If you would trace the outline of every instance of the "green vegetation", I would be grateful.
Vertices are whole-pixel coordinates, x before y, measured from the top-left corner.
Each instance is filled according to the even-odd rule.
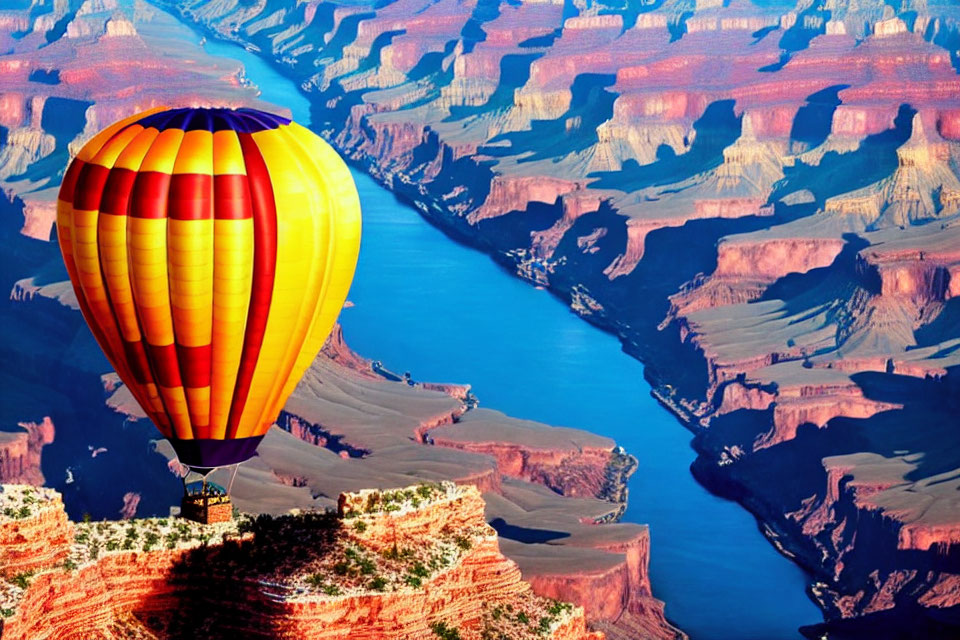
[[[431,629],[437,637],[443,640],[462,640],[459,631],[456,627],[448,626],[444,621],[439,621],[431,624]]]
[[[76,523],[75,528],[74,543],[69,560],[75,568],[97,559],[104,553],[150,551],[162,548],[170,549],[187,548],[237,535],[240,526],[250,520],[243,516],[239,521],[209,525],[203,525],[179,519],[163,518],[149,518],[124,521],[107,521]]]
[[[418,560],[410,570],[411,574],[417,577],[424,578],[429,576],[430,574],[429,570],[420,562]]]
[[[367,527],[367,523],[362,520],[358,520],[354,525],[353,529],[359,533],[362,533],[366,531]]]
[[[27,485],[6,485],[3,494],[3,507],[0,515],[9,519],[20,520],[28,518],[38,513],[45,508],[46,504],[58,498],[59,494],[55,490],[42,487],[35,487]]]
[[[34,571],[25,571],[27,572],[22,572],[8,579],[9,582],[22,589],[27,589],[34,574]]]
[[[494,605],[484,604],[483,625],[480,636],[481,640],[501,640],[512,638],[519,640],[529,640],[548,637],[550,633],[574,611],[573,605],[531,594],[506,602],[501,602]]]
[[[402,489],[382,491],[371,491],[365,494],[361,494],[360,500],[352,505],[344,508],[343,519],[352,519],[364,514],[390,513],[400,511],[408,507],[419,508],[423,503],[447,497],[457,490],[456,485],[450,482],[432,483],[425,482],[414,487]]]
[[[540,634],[544,635],[549,632],[555,619],[545,616],[540,618],[537,630]]]
[[[145,536],[143,548],[144,551],[149,551],[159,542],[160,538],[159,534],[153,531],[149,531]]]

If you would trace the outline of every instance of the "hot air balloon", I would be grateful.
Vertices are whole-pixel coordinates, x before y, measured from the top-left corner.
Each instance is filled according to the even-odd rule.
[[[309,130],[284,117],[252,109],[200,108],[157,108],[119,121],[94,136],[79,152],[66,171],[58,197],[57,226],[60,249],[85,320],[119,376],[161,433],[171,442],[181,463],[202,473],[249,459],[327,337],[345,300],[358,258],[361,222],[358,195],[350,173],[336,151]]]

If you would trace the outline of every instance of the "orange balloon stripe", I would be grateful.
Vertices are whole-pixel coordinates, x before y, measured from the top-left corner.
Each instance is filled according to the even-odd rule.
[[[185,133],[176,157],[171,180],[168,207],[168,229],[171,308],[177,345],[177,356],[194,438],[210,438],[210,397],[213,320],[212,314],[214,274],[213,177],[213,136],[207,130],[192,130]]]
[[[140,131],[132,138],[126,138],[127,144],[119,151],[104,188],[98,227],[102,267],[113,311],[122,336],[124,360],[132,375],[132,380],[124,380],[136,397],[144,396],[141,405],[168,438],[172,436],[171,425],[157,387],[146,349],[133,295],[127,241],[129,219],[128,212],[138,169],[158,131],[152,129],[144,130],[138,125],[131,125],[128,129]]]
[[[98,209],[109,168],[87,162],[77,179],[73,205],[71,209],[71,244],[73,263],[76,275],[75,283],[79,284],[79,292],[105,343],[111,348],[110,354],[122,353],[122,339],[109,297],[99,255],[99,238]],[[121,361],[117,370],[125,369],[126,363]]]
[[[139,325],[136,318],[132,294],[129,283],[129,273],[126,246],[127,217],[101,212],[98,217],[97,238],[100,255],[100,265],[107,292],[120,334],[124,341],[137,342],[141,340]],[[139,383],[148,381],[138,377]]]
[[[227,429],[228,437],[236,438],[265,334],[274,282],[277,256],[277,214],[272,185],[266,166],[258,148],[249,133],[239,133],[238,137],[244,157],[250,191],[254,226],[254,245],[253,268],[250,300],[240,365],[231,405]]]
[[[91,138],[77,154],[77,159],[86,162],[91,161],[104,145],[120,131],[140,119],[149,114],[158,112],[164,110],[166,107],[155,107],[148,110],[121,120],[107,127]]]
[[[239,141],[235,132],[231,130],[220,130],[213,133],[213,175],[217,176],[232,175],[246,175],[243,153]]]
[[[168,225],[170,242],[168,256],[170,296],[180,376],[186,391],[187,402],[195,437],[204,438],[208,436],[210,410],[208,393],[198,393],[198,389],[209,388],[211,373],[212,313],[214,270],[214,243],[213,220],[180,220],[170,219]]]

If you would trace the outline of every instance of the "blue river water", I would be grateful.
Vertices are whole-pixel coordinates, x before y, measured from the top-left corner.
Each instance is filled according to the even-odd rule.
[[[364,356],[381,359],[391,371],[409,371],[416,380],[470,383],[482,404],[514,416],[589,430],[611,437],[639,458],[639,468],[632,478],[625,521],[650,524],[653,594],[666,602],[666,616],[695,640],[775,640],[800,638],[797,627],[821,621],[821,614],[805,594],[806,574],[792,562],[780,555],[758,530],[754,517],[735,503],[712,496],[696,482],[688,469],[695,456],[689,432],[650,396],[641,363],[623,352],[617,339],[576,317],[560,300],[513,277],[485,255],[454,242],[361,171],[353,171],[363,207],[363,238],[358,270],[348,298],[356,305],[344,311],[341,318],[347,343]],[[293,83],[260,58],[236,45],[210,40],[203,47],[210,54],[241,60],[248,78],[261,89],[263,100],[290,108],[295,119],[304,124],[310,121],[308,100]]]

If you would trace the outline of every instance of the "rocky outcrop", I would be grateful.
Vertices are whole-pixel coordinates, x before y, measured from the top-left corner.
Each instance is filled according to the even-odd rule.
[[[53,490],[25,485],[6,484],[0,494],[2,509],[0,516],[0,577],[11,579],[19,575],[33,572],[59,564],[66,560],[73,542],[73,528],[64,511],[60,495]]]
[[[623,494],[627,477],[635,466],[623,461],[614,451],[614,443],[608,439],[574,430],[546,428],[538,423],[515,420],[505,422],[501,414],[485,410],[475,410],[468,413],[454,423],[429,431],[426,437],[431,444],[494,457],[500,474],[541,484],[564,496],[605,498],[618,497]],[[620,466],[628,468],[622,477],[617,475]],[[620,486],[612,489],[611,482]]]
[[[342,326],[337,322],[323,347],[322,353],[331,360],[360,374],[367,375],[371,378],[376,378],[371,367],[371,361],[354,352],[345,342],[343,337]]]
[[[922,590],[919,607],[939,608],[950,604],[957,596],[958,576],[954,556],[960,528],[954,516],[956,508],[956,479],[949,474],[916,483],[906,479],[918,468],[916,456],[885,457],[873,454],[854,454],[823,459],[827,483],[823,490],[805,500],[801,509],[789,514],[816,543],[818,550],[833,571],[836,581],[844,585],[844,590],[820,584],[813,590],[822,602],[841,618],[875,615],[894,608],[903,589]],[[866,552],[886,558],[870,576],[863,576],[848,567],[857,564]],[[920,566],[905,563],[903,559],[918,551],[933,554]]]
[[[80,526],[65,567],[39,553],[32,564],[37,570],[20,580],[15,592],[5,594],[3,638],[120,637],[133,633],[166,638],[203,628],[216,637],[312,638],[381,637],[402,633],[404,637],[428,639],[446,633],[467,639],[509,629],[514,637],[544,637],[560,640],[602,640],[603,634],[587,632],[582,609],[533,595],[516,565],[499,553],[496,535],[483,519],[483,503],[476,489],[446,484],[340,496],[340,517],[317,513],[218,525],[216,529],[184,523],[171,528],[169,521],[133,521],[122,530],[107,523]],[[152,549],[148,535],[159,528],[169,529],[167,549]],[[147,532],[131,551],[113,544],[114,534],[128,541],[141,539],[140,531]],[[66,521],[58,498],[54,495],[45,508]],[[64,543],[38,530],[36,541]],[[12,549],[8,537],[0,537],[0,555]],[[295,557],[275,557],[275,551],[296,553]]]
[[[42,486],[44,479],[41,469],[41,456],[43,447],[53,442],[55,435],[55,426],[48,415],[40,423],[28,422],[17,423],[22,430],[7,432],[0,432],[0,481],[7,483],[21,483]]]

